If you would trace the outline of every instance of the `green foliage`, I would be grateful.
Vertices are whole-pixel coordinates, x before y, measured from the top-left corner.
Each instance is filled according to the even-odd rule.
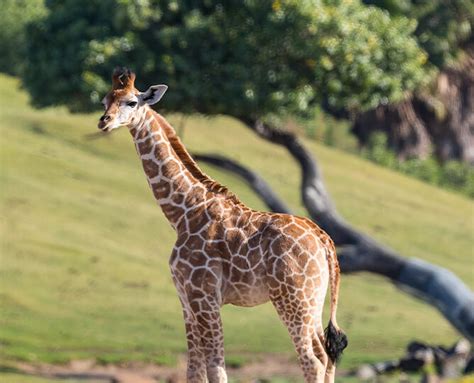
[[[399,161],[393,151],[387,148],[387,139],[384,133],[379,132],[371,135],[367,148],[362,151],[364,157],[380,165],[394,169],[429,183],[459,192],[468,196],[474,199],[474,167],[469,164],[457,161],[450,161],[444,164],[440,164],[433,156],[426,159],[410,159],[403,161]]]
[[[440,185],[440,181],[443,176],[443,168],[434,158],[430,157],[426,159],[419,159],[415,158],[402,161],[396,164],[398,166],[394,167],[407,174],[408,174],[426,182],[436,185]],[[455,186],[450,184],[450,183],[446,181],[445,185],[449,187]]]
[[[405,92],[414,88],[422,83],[425,77],[425,54],[420,50],[411,34],[416,24],[406,18],[391,19],[388,14],[372,7],[366,7],[355,1],[334,1],[319,9],[313,7],[314,26],[318,29],[312,57],[316,60],[314,75],[316,80],[315,89],[324,95],[322,102],[326,109],[336,113],[341,110],[358,111],[372,108],[381,103],[393,102],[402,99]]]
[[[171,88],[161,106],[169,111],[196,112],[209,115],[224,114],[240,117],[244,116],[263,117],[292,115],[305,118],[312,114],[318,104],[336,114],[371,108],[379,103],[401,99],[404,91],[414,89],[424,78],[426,56],[411,36],[416,24],[403,17],[392,19],[383,10],[364,6],[359,0],[329,1],[264,0],[230,1],[219,3],[206,1],[134,0],[91,0],[85,3],[73,0],[47,2],[49,12],[48,18],[29,26],[30,41],[27,67],[23,76],[23,82],[36,106],[64,104],[74,111],[92,110],[98,107],[100,98],[109,88],[111,69],[117,65],[127,65],[137,72],[140,87],[147,86],[157,81],[168,84]]]
[[[37,20],[44,16],[46,12],[43,0],[2,0],[1,5],[1,11],[2,15],[0,25],[0,72],[4,72],[10,74],[18,74],[24,62],[24,58],[26,42],[26,36],[25,29],[27,24],[32,21]]]
[[[387,150],[387,139],[386,135],[379,133],[375,133],[371,135],[367,148],[362,151],[364,157],[376,163],[387,167],[394,168],[396,165],[397,160],[394,152]]]
[[[415,30],[415,34],[420,45],[428,53],[430,62],[439,67],[443,66],[456,58],[463,45],[468,43],[469,41],[473,42],[472,38],[474,18],[474,2],[471,0],[432,0],[428,1],[408,0],[363,0],[364,3],[374,5],[388,10],[391,15],[396,16],[405,16],[417,20],[417,26]]]
[[[309,139],[323,143],[327,146],[335,147],[350,153],[358,153],[358,148],[357,139],[350,133],[351,123],[346,119],[338,119],[323,111],[320,107],[316,107],[314,111],[312,119],[291,119],[285,124],[287,129],[297,134],[301,134]]]
[[[448,161],[442,168],[442,174],[440,178],[440,185],[446,186],[455,190],[459,190],[466,194],[472,198],[474,198],[474,170],[473,166],[468,164],[456,161]]]

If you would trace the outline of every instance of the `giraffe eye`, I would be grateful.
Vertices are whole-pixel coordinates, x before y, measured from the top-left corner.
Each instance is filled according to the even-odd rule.
[[[132,108],[136,106],[137,104],[137,102],[135,101],[131,101],[127,103],[127,106],[132,107]]]

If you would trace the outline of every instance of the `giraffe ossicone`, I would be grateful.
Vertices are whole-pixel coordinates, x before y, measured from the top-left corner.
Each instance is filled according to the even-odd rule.
[[[306,382],[334,382],[336,360],[347,345],[347,338],[337,325],[336,314],[339,289],[339,267],[333,242],[328,235],[309,219],[290,215],[255,211],[244,205],[235,195],[203,173],[186,150],[173,129],[163,117],[149,107],[158,101],[167,89],[165,85],[152,86],[145,92],[140,92],[134,87],[135,74],[125,68],[117,68],[112,75],[112,89],[103,100],[105,111],[98,124],[99,130],[108,131],[126,125],[133,138],[152,192],[177,235],[177,240],[172,251],[169,263],[173,279],[182,305],[188,346],[188,359],[187,376],[188,382],[226,382],[222,326],[220,311],[221,305],[253,306],[271,301],[288,330],[299,358]],[[325,332],[322,322],[322,312],[328,284],[331,290],[330,322]]]

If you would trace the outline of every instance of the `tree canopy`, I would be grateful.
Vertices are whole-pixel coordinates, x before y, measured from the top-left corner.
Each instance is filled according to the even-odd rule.
[[[25,26],[30,22],[38,19],[42,17],[46,14],[43,0],[2,0],[2,21],[0,24],[0,71],[6,73],[15,75],[19,73],[24,62],[24,51],[26,43],[26,39]]]
[[[84,3],[73,0],[48,0],[48,16],[30,25],[28,29],[29,41],[26,67],[23,73],[23,84],[31,93],[33,104],[42,107],[63,103],[74,112],[98,109],[100,97],[109,89],[111,69],[117,65],[127,65],[137,72],[138,85],[144,87],[156,82],[167,83],[171,90],[161,105],[164,109],[186,113],[225,114],[239,117],[251,115],[259,117],[293,115],[304,117],[310,115],[317,104],[334,113],[362,110],[402,98],[405,92],[414,89],[425,79],[427,56],[412,35],[417,23],[404,17],[391,18],[388,12],[375,7],[369,7],[356,0],[297,0],[195,1],[152,0],[148,1],[121,0],[92,0]]]
[[[432,0],[428,1],[408,0],[363,0],[364,3],[377,6],[388,11],[393,17],[402,16],[413,18],[418,22],[414,33],[420,45],[428,54],[430,63],[440,68],[456,60],[458,55],[466,45],[474,43],[472,32],[472,28],[474,21],[474,2],[471,0]]]

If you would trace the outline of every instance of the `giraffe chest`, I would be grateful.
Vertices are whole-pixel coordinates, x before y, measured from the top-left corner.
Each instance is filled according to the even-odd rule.
[[[232,304],[240,306],[253,306],[268,302],[269,296],[267,277],[267,267],[264,256],[266,242],[262,238],[262,232],[257,226],[249,224],[252,220],[246,219],[243,224],[238,225],[230,221],[220,220],[204,226],[200,225],[191,225],[195,230],[182,238],[175,246],[177,260],[172,262],[185,279],[191,280],[192,284],[204,291],[213,290],[219,290],[221,304]],[[203,274],[192,269],[188,270],[188,266],[196,267],[209,270],[206,274],[209,278],[196,279],[195,276]],[[215,276],[215,283],[210,284],[207,282]]]
[[[181,281],[182,286],[188,285],[197,290],[212,293],[219,291],[221,303],[250,307],[267,302],[269,298],[266,264],[260,246],[237,250],[230,248],[228,241],[214,240],[205,240],[199,236],[192,235],[182,243],[178,243],[170,260],[172,274]]]

